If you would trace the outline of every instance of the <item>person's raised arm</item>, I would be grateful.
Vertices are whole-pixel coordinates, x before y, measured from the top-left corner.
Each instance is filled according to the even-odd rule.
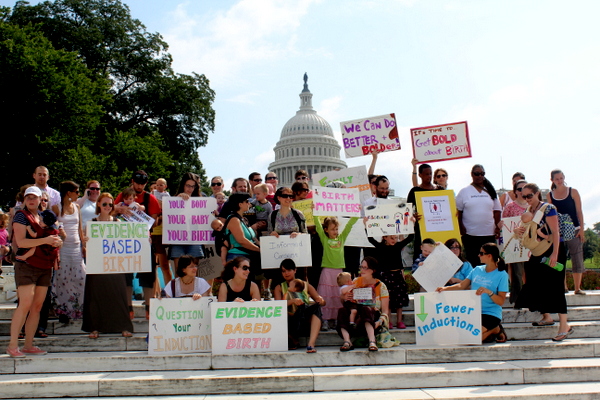
[[[379,151],[378,149],[374,149],[371,153],[372,157],[372,160],[370,166],[368,170],[368,175],[374,175],[375,173],[375,168]]]
[[[418,181],[417,176],[418,176],[417,172],[417,168],[418,160],[415,158],[414,157],[411,161],[412,167],[413,165],[412,176],[412,183],[413,187],[419,186],[418,185]]]

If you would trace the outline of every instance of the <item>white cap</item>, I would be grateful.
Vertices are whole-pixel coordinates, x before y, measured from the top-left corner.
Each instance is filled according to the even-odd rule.
[[[32,194],[38,197],[42,197],[42,193],[40,189],[36,186],[32,186],[28,188],[27,188],[24,194],[24,196],[26,196],[30,194]]]

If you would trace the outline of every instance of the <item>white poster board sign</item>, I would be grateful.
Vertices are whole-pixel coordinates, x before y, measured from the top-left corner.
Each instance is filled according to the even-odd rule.
[[[152,229],[155,220],[139,208],[136,203],[132,203],[129,207],[131,214],[127,215],[128,214],[121,214],[118,218],[123,221],[129,222],[144,223],[147,225],[148,230]]]
[[[152,272],[151,255],[151,247],[147,224],[143,222],[139,223],[119,221],[87,221],[87,235],[89,239],[86,245],[87,253],[86,274],[101,274],[147,272]]]
[[[521,241],[514,237],[513,238],[514,229],[520,226],[521,221],[521,217],[508,217],[502,219],[503,223],[499,244],[502,250],[502,256],[505,262],[506,263],[527,262],[531,256],[531,251],[528,249],[522,246]]]
[[[214,244],[212,234],[211,224],[215,217],[212,212],[217,209],[216,199],[211,197],[192,197],[187,200],[177,197],[164,198],[163,205],[163,244]]]
[[[367,235],[365,230],[365,226],[361,217],[361,219],[354,224],[349,234],[346,239],[345,246],[356,247],[374,247],[368,240]],[[338,220],[340,224],[339,228],[339,232],[343,232],[346,225],[349,222],[350,218],[340,217]]]
[[[345,152],[347,158],[363,156],[371,154],[373,150],[377,149],[381,152],[400,150],[400,143],[396,124],[395,113],[384,115],[341,122],[340,124],[343,140],[343,145]]]
[[[311,242],[309,234],[299,234],[293,238],[288,235],[280,235],[279,237],[271,236],[260,236],[260,243],[261,265],[263,269],[272,269],[279,268],[282,260],[289,258],[293,260],[297,267],[307,267],[312,266],[311,249]]]
[[[204,297],[198,300],[188,297],[184,298],[168,298],[160,299],[154,298],[150,300],[150,313],[148,343],[148,354],[178,354],[210,352],[212,341],[210,323],[210,309],[209,304],[216,301],[216,297]]]
[[[422,265],[412,274],[416,281],[428,292],[433,292],[439,287],[443,287],[464,263],[443,244],[437,245],[430,255],[426,258]]]
[[[450,201],[449,196],[444,195],[440,196],[431,196],[423,198],[422,203],[423,207],[421,211],[425,225],[426,232],[433,232],[450,231],[454,229],[453,216],[456,214],[453,214],[454,209],[452,207]]]
[[[357,188],[359,191],[361,203],[372,197],[369,184],[367,170],[365,166],[359,166],[355,167],[318,173],[312,175],[313,186],[326,187],[330,182],[337,181],[342,181],[347,188]]]
[[[274,352],[287,351],[288,347],[287,326],[287,300],[277,301],[256,301],[240,303],[236,302],[212,302],[211,307],[211,324],[213,335],[212,350],[213,354],[237,354]]]
[[[314,202],[313,216],[338,216],[361,217],[361,202],[358,189],[354,188],[337,188],[313,187],[313,204]]]
[[[415,293],[414,299],[416,344],[420,346],[425,345],[480,345],[482,340],[481,327],[481,299],[473,291],[447,291],[440,293]]]
[[[467,121],[438,125],[411,129],[411,133],[414,157],[420,163],[440,161],[471,157],[471,153],[467,123]]]
[[[368,219],[366,223],[367,235],[370,237],[377,237],[385,235],[405,235],[414,233],[414,227],[413,208],[411,203],[395,204],[383,204],[375,206],[369,206],[365,208],[365,215]]]
[[[213,279],[220,276],[224,268],[221,258],[217,253],[214,245],[202,245],[202,248],[204,256],[200,258],[198,266],[197,276],[203,278],[207,280]]]

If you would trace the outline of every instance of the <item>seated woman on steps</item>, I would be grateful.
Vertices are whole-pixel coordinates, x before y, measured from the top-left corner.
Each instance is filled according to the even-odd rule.
[[[211,296],[211,287],[205,279],[196,276],[197,274],[198,266],[194,261],[194,257],[186,255],[179,258],[176,274],[179,277],[174,280],[171,280],[164,288],[162,292],[163,297],[174,298],[187,297],[191,297],[195,300],[197,300],[204,296]]]
[[[230,302],[260,301],[260,293],[257,284],[248,279],[250,272],[250,266],[248,258],[243,257],[236,257],[226,263],[222,274],[223,282],[219,288],[218,299],[219,302]]]
[[[482,341],[486,342],[486,339],[494,337],[497,343],[506,343],[507,337],[501,324],[502,314],[502,306],[505,301],[508,290],[508,276],[505,263],[500,257],[500,252],[498,246],[494,243],[486,243],[481,248],[479,252],[480,265],[473,269],[466,279],[459,283],[450,286],[442,287],[438,287],[435,291],[440,292],[450,290],[476,290],[476,294],[481,296],[482,308]]]

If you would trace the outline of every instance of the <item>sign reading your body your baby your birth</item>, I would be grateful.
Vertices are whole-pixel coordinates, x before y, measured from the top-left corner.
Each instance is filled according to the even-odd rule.
[[[287,351],[288,347],[287,324],[287,300],[274,301],[230,302],[212,302],[211,307],[211,326],[213,334],[212,354],[234,354],[274,352]]]
[[[217,207],[216,199],[211,197],[191,197],[187,200],[177,197],[168,197],[163,200],[163,243],[168,244],[214,244],[214,239],[212,236],[212,230],[210,225],[215,218],[212,213]]]
[[[89,239],[86,245],[87,253],[86,274],[100,274],[146,272],[151,272],[151,248],[149,240],[148,227],[146,223],[138,223],[118,221],[88,221],[87,226],[87,235]]]
[[[411,129],[411,133],[414,157],[421,163],[428,162],[433,162],[471,157],[471,151],[467,123],[467,121],[462,122],[424,127]]]
[[[482,340],[481,327],[481,299],[472,290],[467,291],[448,291],[440,293],[415,293],[414,303],[415,311],[415,323],[416,345],[480,345]]]
[[[376,149],[380,152],[384,152],[400,150],[400,144],[396,122],[395,113],[343,122],[340,123],[346,157],[356,157],[368,155]]]

